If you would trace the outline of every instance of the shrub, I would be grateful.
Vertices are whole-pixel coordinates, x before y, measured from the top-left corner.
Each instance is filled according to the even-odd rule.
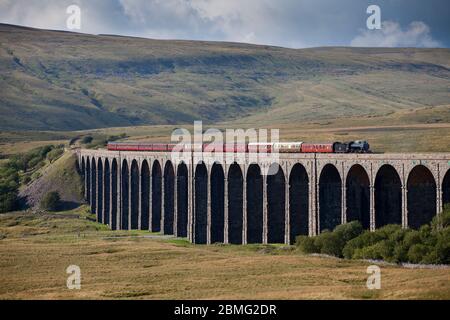
[[[64,152],[65,151],[61,148],[56,148],[58,149],[54,149],[47,154],[47,159],[51,162],[52,162],[61,156]]]
[[[60,206],[60,196],[58,192],[54,191],[46,193],[44,196],[41,200],[40,205],[42,209],[50,211],[56,211]]]
[[[436,231],[450,226],[450,202],[449,204],[445,204],[443,212],[439,215],[434,217],[431,224],[433,230]]]
[[[11,192],[4,194],[0,194],[0,213],[3,213],[12,211],[16,209],[17,205],[17,193],[15,192]]]
[[[416,244],[420,244],[421,243],[421,239],[419,231],[415,230],[410,230],[405,236],[403,242],[404,245],[409,248]]]
[[[357,248],[354,253],[352,258],[355,259],[368,259],[379,260],[383,259],[384,251],[384,245],[381,241],[372,245],[363,247],[361,248]]]
[[[408,251],[407,258],[408,256],[408,261],[412,263],[421,263],[424,259],[430,252],[430,247],[426,246],[422,244],[418,243],[411,246]]]
[[[86,136],[84,137],[83,137],[82,141],[81,139],[82,144],[89,144],[93,141],[93,137],[91,136]]]
[[[363,231],[362,226],[357,222],[353,222],[335,227],[334,232],[326,231],[316,237],[310,238],[303,236],[297,238],[297,244],[304,253],[322,253],[350,259],[367,259],[384,260],[390,262],[404,262],[434,264],[450,264],[450,218],[449,207],[443,214],[433,220],[430,224],[421,226],[419,230],[404,229],[399,225],[387,225],[373,232],[367,231]]]
[[[382,240],[382,238],[380,238],[380,234],[376,233],[377,232],[364,231],[362,234],[355,238],[347,242],[343,249],[343,256],[348,259],[352,259],[354,255],[356,250],[361,248],[370,246],[376,243],[377,242]]]
[[[435,263],[450,264],[450,227],[447,227],[441,231],[437,236],[437,242],[435,246],[435,251],[437,262]]]
[[[334,232],[338,234],[340,239],[345,242],[347,242],[354,238],[358,236],[364,231],[362,226],[360,222],[358,221],[353,221],[351,222],[346,224],[338,225],[334,230]]]
[[[315,244],[317,248],[320,248],[320,252],[324,254],[333,255],[338,257],[342,257],[342,248],[344,247],[345,243],[340,236],[340,235],[334,232],[325,232],[316,238]]]
[[[319,250],[315,244],[315,239],[314,237],[304,236],[298,236],[296,239],[296,244],[300,249],[303,253],[316,253],[321,251]]]

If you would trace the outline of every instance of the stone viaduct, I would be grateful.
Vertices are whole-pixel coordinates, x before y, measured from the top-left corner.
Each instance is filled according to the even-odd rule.
[[[418,228],[442,212],[444,204],[450,203],[450,153],[414,154],[280,154],[279,161],[269,166],[278,169],[274,175],[262,174],[268,167],[255,163],[239,164],[229,157],[222,163],[209,164],[199,161],[173,163],[170,153],[154,152],[127,152],[96,150],[78,150],[78,166],[85,180],[85,197],[98,221],[108,225],[115,230],[139,229],[187,238],[194,243],[202,244],[221,243],[243,244],[258,243],[293,243],[297,235],[315,235],[326,229],[330,230],[339,224],[359,219],[365,229],[373,230],[387,224],[401,224],[405,227]]]

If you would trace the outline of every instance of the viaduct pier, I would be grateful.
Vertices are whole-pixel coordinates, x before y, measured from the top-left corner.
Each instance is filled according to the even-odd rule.
[[[340,224],[355,220],[359,220],[365,229],[374,230],[387,224],[400,224],[404,227],[418,228],[442,212],[444,204],[450,203],[450,153],[404,154],[280,154],[278,162],[268,165],[256,162],[238,163],[232,157],[226,157],[223,162],[210,164],[202,161],[178,162],[173,161],[170,152],[132,152],[97,150],[79,150],[77,154],[79,168],[84,180],[85,198],[100,223],[108,224],[114,230],[128,230],[137,229],[184,237],[197,244],[225,243],[239,244],[262,243],[293,243],[298,235],[316,235],[326,229],[330,230]],[[273,175],[265,175],[268,166],[275,170]]]

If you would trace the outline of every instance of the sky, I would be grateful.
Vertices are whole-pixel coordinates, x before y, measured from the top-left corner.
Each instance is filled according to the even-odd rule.
[[[252,0],[60,0],[0,0],[0,22],[40,28],[73,31],[95,34],[114,34],[159,39],[174,39],[227,41],[271,45],[293,48],[328,46],[399,47],[450,47],[450,0]],[[81,30],[67,30],[67,7],[74,4],[81,8]],[[366,11],[369,5],[379,5],[381,12],[381,30],[368,30],[366,22],[370,15]]]

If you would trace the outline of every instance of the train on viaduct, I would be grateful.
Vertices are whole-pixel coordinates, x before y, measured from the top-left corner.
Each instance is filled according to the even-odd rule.
[[[228,157],[221,163],[209,163],[198,161],[174,163],[170,152],[133,152],[79,149],[77,153],[79,169],[84,179],[86,200],[100,223],[108,224],[113,230],[147,230],[177,237],[185,237],[195,244],[224,243],[228,244],[275,243],[293,244],[297,235],[317,235],[326,229],[331,230],[337,225],[355,220],[359,220],[365,229],[374,230],[388,224],[400,224],[404,227],[417,228],[431,221],[434,216],[441,213],[445,204],[450,202],[450,153],[404,154],[281,154],[277,163],[267,165],[256,162],[239,163]],[[267,166],[276,168],[273,175],[264,175]]]

